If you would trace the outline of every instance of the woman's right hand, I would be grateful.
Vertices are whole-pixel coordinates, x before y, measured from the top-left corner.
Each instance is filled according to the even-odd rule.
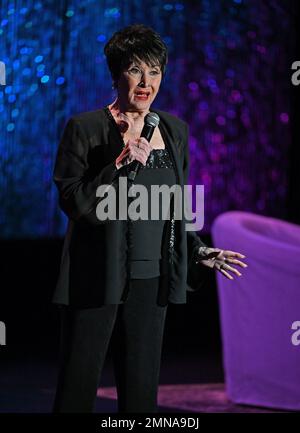
[[[116,168],[118,169],[130,163],[135,160],[139,161],[141,163],[145,166],[150,153],[152,149],[151,144],[143,137],[136,139],[129,139],[126,144],[120,155],[119,155],[115,161]]]

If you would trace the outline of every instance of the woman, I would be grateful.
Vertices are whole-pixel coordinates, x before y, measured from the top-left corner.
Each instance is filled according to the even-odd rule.
[[[60,205],[69,219],[62,257],[60,276],[52,302],[61,305],[62,324],[60,369],[53,412],[92,412],[103,365],[110,340],[112,346],[119,412],[157,412],[157,395],[164,324],[168,303],[186,303],[186,290],[198,290],[205,280],[204,269],[215,268],[228,278],[233,278],[229,271],[241,275],[230,263],[245,267],[242,254],[207,247],[196,234],[185,230],[185,220],[174,220],[174,201],[170,203],[171,219],[130,221],[130,219],[102,220],[98,218],[97,207],[101,201],[96,191],[100,185],[114,186],[117,191],[120,177],[126,178],[134,160],[142,164],[134,182],[149,189],[153,185],[185,185],[188,179],[189,157],[187,123],[161,110],[150,109],[161,118],[150,142],[140,137],[145,118],[159,90],[167,62],[167,49],[160,36],[149,27],[136,24],[115,33],[105,46],[105,53],[117,95],[115,101],[101,109],[74,116],[67,123],[59,146],[54,172],[54,180],[58,188]]]

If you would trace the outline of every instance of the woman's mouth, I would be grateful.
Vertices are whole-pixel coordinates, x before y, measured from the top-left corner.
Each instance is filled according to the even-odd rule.
[[[135,92],[134,96],[135,98],[135,99],[143,101],[147,101],[149,97],[150,93],[148,91],[147,93],[143,92]]]

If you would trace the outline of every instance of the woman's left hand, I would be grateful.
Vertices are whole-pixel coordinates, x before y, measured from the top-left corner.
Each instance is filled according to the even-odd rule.
[[[239,276],[243,275],[236,269],[229,264],[235,264],[241,267],[245,268],[249,265],[237,259],[242,259],[246,257],[246,256],[240,253],[228,250],[222,250],[218,248],[200,247],[199,250],[196,262],[212,268],[216,269],[229,279],[233,280],[233,277],[228,271],[232,272]]]

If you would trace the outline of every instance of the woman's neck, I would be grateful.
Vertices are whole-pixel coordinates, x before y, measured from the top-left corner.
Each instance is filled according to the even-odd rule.
[[[149,109],[141,111],[137,111],[129,110],[122,106],[119,101],[118,96],[113,103],[108,106],[110,110],[115,117],[117,117],[121,114],[125,115],[129,120],[130,118],[130,124],[135,124],[144,123],[144,119],[145,117],[150,111]]]

